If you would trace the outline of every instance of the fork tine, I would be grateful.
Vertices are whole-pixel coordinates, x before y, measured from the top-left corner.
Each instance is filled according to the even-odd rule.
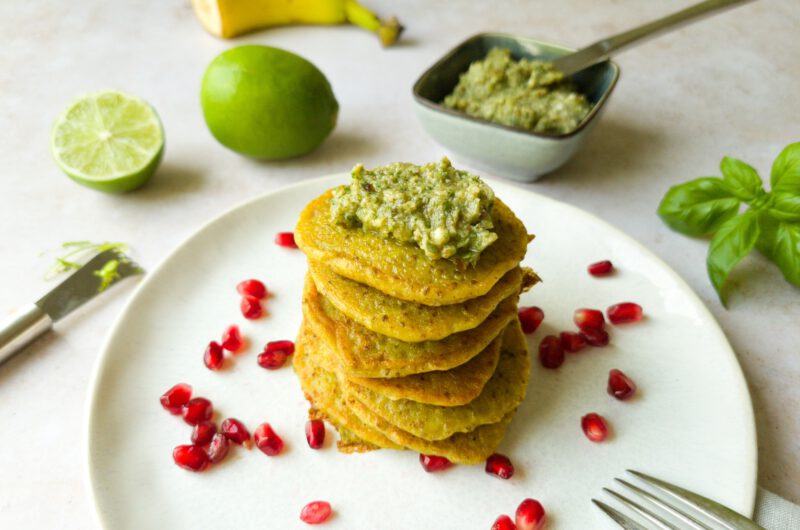
[[[646,508],[616,492],[607,488],[602,489],[611,495],[640,515],[644,517],[657,526],[662,529],[673,530],[682,530],[665,520]]]
[[[669,513],[679,519],[689,527],[695,530],[714,530],[688,514],[669,504],[648,492],[620,478],[615,478],[615,481]]]
[[[646,528],[605,503],[595,499],[591,499],[594,504],[596,505],[625,530],[649,530]]]
[[[635,476],[671,497],[679,499],[715,521],[728,530],[764,530],[761,526],[732,510],[712,500],[664,481],[634,470],[626,470],[631,474]]]

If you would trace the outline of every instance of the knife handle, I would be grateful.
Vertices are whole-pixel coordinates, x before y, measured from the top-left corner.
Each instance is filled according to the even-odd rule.
[[[40,308],[33,303],[12,314],[10,319],[0,324],[0,365],[36,339],[50,330],[53,323],[51,318]]]

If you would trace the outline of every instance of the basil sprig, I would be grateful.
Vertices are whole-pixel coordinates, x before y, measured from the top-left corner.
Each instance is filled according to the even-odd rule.
[[[788,145],[774,161],[770,180],[771,192],[765,192],[762,181],[755,169],[743,162],[730,157],[723,158],[720,167],[723,177],[702,177],[675,186],[669,189],[658,208],[658,214],[669,227],[684,234],[696,237],[711,236],[707,260],[707,271],[723,305],[727,306],[724,285],[730,272],[742,258],[756,248],[776,264],[790,283],[800,287],[800,142]],[[740,213],[743,203],[747,207]]]

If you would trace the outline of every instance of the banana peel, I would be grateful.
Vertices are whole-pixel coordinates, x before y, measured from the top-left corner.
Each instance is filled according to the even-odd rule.
[[[299,24],[310,24],[331,25],[348,23],[358,26],[376,34],[384,47],[396,44],[404,28],[394,16],[384,20],[354,0],[192,0],[194,11],[201,23],[209,33],[222,38],[231,38],[263,28]]]

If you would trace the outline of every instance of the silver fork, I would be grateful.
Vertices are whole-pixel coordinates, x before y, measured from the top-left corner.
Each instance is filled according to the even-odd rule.
[[[629,530],[650,530],[654,528],[662,530],[715,530],[698,519],[696,515],[701,514],[721,527],[728,530],[764,530],[761,526],[732,510],[714,501],[664,481],[634,470],[626,470],[632,475],[651,486],[657,494],[649,492],[623,479],[614,478],[618,484],[642,498],[659,509],[648,508],[608,488],[602,488],[636,514],[654,526],[645,526],[605,503],[596,499],[591,501],[623,528]],[[682,525],[678,527],[664,518],[662,513],[668,513],[675,519],[681,521]]]

